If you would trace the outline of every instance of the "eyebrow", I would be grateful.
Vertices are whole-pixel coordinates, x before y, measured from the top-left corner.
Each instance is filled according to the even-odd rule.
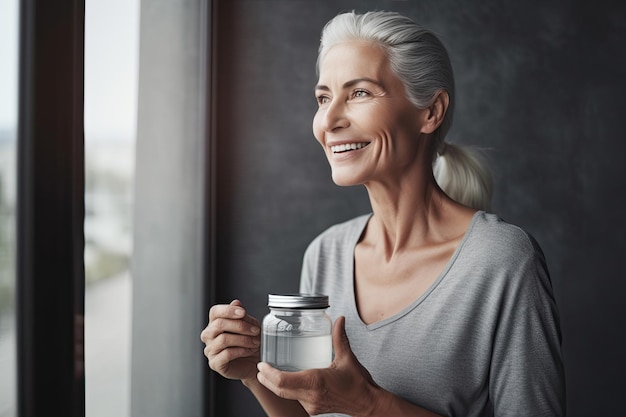
[[[365,77],[361,77],[363,78],[358,78],[345,82],[342,87],[344,89],[351,87],[362,82],[372,83],[384,89],[383,84],[379,81],[371,78]],[[325,85],[316,85],[315,90],[330,91],[329,87]]]

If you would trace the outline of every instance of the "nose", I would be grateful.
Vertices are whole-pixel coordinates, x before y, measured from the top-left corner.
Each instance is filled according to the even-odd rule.
[[[345,128],[350,125],[348,117],[347,117],[345,104],[339,100],[334,100],[326,107],[324,115],[322,121],[322,128],[327,132],[332,132],[338,129]]]

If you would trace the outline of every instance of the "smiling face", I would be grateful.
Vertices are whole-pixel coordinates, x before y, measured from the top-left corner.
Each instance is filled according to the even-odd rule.
[[[424,131],[424,121],[429,109],[417,109],[406,97],[404,86],[391,69],[386,55],[383,49],[371,43],[360,41],[349,41],[334,45],[320,60],[320,76],[315,91],[319,107],[313,121],[314,135],[324,149],[331,167],[334,182],[339,185],[349,185],[366,184],[371,181],[397,181],[399,177],[415,166],[420,148],[419,140]]]

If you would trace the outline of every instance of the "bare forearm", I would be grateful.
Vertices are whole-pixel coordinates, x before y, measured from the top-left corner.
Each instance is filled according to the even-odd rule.
[[[285,399],[279,397],[259,383],[255,377],[254,379],[242,381],[243,384],[250,390],[269,417],[309,417],[309,415],[300,404],[298,401]]]

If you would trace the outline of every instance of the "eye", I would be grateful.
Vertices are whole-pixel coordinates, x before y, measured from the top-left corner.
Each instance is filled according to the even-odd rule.
[[[361,98],[369,96],[369,92],[367,90],[361,89],[356,89],[358,90],[354,90],[352,94],[352,98]]]
[[[318,95],[317,97],[316,95],[316,100],[319,106],[327,103],[330,101],[330,97],[329,97],[326,95]]]

